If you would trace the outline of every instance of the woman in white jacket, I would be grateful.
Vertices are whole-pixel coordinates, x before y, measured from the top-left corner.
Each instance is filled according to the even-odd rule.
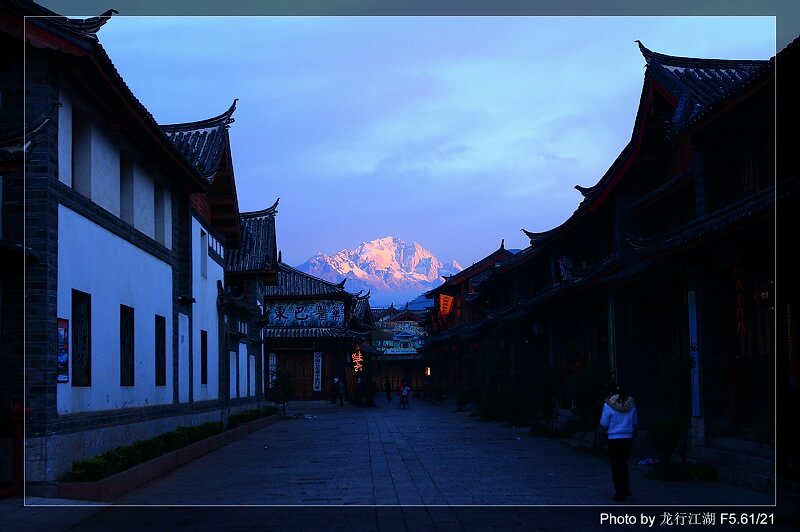
[[[601,426],[606,428],[608,433],[608,451],[615,491],[613,501],[624,501],[626,496],[631,496],[628,461],[638,418],[633,398],[625,393],[619,385],[611,385],[609,396],[605,401],[600,422]]]

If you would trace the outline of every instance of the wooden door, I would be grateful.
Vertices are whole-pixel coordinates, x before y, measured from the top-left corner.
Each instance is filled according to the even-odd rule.
[[[302,351],[300,352],[283,353],[279,355],[278,365],[282,368],[291,371],[295,378],[296,392],[296,399],[312,399],[313,373],[313,353],[310,351]]]

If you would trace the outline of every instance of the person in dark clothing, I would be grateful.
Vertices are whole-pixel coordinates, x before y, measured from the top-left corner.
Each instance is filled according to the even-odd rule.
[[[343,402],[345,390],[344,389],[344,384],[342,380],[337,378],[338,379],[334,379],[337,381],[337,395],[340,407],[343,407]]]
[[[609,396],[605,401],[600,422],[601,426],[608,430],[608,452],[615,492],[612,500],[623,501],[631,495],[628,463],[638,417],[636,407],[632,397],[626,394],[619,385],[611,385],[609,392]]]
[[[389,377],[387,376],[384,383],[384,388],[387,400],[387,404],[391,403],[392,401],[392,392],[391,383]]]

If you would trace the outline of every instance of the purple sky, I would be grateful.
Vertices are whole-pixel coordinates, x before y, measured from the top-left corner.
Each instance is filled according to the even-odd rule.
[[[100,40],[130,88],[160,123],[195,121],[219,114],[240,98],[230,134],[241,211],[263,209],[281,197],[277,221],[278,241],[285,262],[296,265],[320,251],[328,254],[388,235],[421,243],[443,261],[454,259],[466,267],[497,248],[502,238],[508,247],[524,248],[528,242],[520,230],[545,231],[565,222],[582,199],[573,185],[593,186],[629,140],[643,80],[644,61],[634,41],[639,38],[650,50],[674,55],[730,59],[766,59],[775,54],[775,21],[770,17],[185,17],[114,17],[99,33]]]

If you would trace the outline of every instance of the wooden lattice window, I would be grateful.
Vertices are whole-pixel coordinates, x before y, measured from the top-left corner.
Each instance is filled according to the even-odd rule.
[[[72,289],[72,386],[84,387],[91,386],[91,295],[77,290]]]
[[[155,315],[155,386],[166,386],[166,320],[164,316]]]
[[[120,386],[134,386],[134,309],[124,305],[120,305]]]

